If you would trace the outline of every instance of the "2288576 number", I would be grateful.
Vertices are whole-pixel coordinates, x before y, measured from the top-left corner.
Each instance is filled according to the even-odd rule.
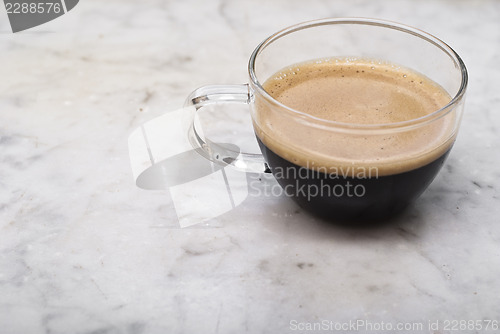
[[[61,3],[46,2],[45,3],[31,2],[26,2],[22,3],[6,3],[5,6],[8,14],[29,14],[55,13],[57,14],[62,12]]]
[[[491,330],[495,331],[500,328],[500,324],[498,320],[443,320],[443,330],[450,331],[481,330]]]

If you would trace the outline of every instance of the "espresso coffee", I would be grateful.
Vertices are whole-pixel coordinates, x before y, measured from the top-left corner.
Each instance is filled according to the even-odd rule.
[[[452,99],[444,89],[428,78],[414,71],[394,64],[366,59],[334,59],[323,59],[292,65],[271,76],[263,85],[264,90],[274,99],[280,103],[280,109],[256,98],[254,126],[260,147],[274,175],[286,194],[296,200],[301,206],[318,215],[336,220],[356,220],[367,221],[386,218],[400,211],[423,192],[432,181],[439,170],[452,146],[455,136],[453,131],[456,120],[452,114],[446,114],[424,126],[411,126],[411,122],[423,117],[431,117],[434,112],[446,106]],[[390,124],[407,122],[409,126],[400,131],[391,131]],[[290,112],[297,117],[289,117]]]

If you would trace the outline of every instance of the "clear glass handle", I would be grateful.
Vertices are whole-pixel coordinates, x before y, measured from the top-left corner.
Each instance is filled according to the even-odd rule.
[[[240,171],[260,173],[264,172],[269,173],[270,169],[261,154],[244,153],[227,146],[223,146],[212,141],[204,136],[202,131],[197,130],[195,120],[196,112],[201,108],[207,105],[212,104],[228,103],[249,104],[251,100],[251,96],[248,84],[243,84],[239,85],[212,85],[200,87],[191,93],[188,97],[185,104],[189,111],[188,139],[196,151],[209,160],[215,163],[226,166],[229,165]]]

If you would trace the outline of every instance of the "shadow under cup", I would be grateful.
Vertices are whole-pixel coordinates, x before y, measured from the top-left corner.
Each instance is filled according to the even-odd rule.
[[[302,207],[312,213],[334,221],[370,221],[387,219],[400,212],[423,192],[437,175],[452,147],[460,124],[467,81],[467,72],[464,64],[455,51],[442,41],[422,31],[395,23],[366,19],[333,19],[309,22],[288,28],[266,39],[252,54],[249,64],[252,121],[259,145],[266,161],[286,196],[291,197]],[[292,65],[308,61],[328,58],[357,59],[370,59],[400,65],[428,78],[444,89],[450,95],[450,101],[444,107],[420,118],[385,124],[364,124],[342,123],[314,117],[300,110],[295,110],[277,101],[263,88],[264,82],[279,71]],[[440,130],[440,135],[432,139],[427,135]],[[384,142],[384,150],[376,150],[377,144]],[[331,147],[324,146],[325,142],[333,143]],[[297,131],[308,135],[298,137]],[[394,113],[405,112],[399,108]],[[336,150],[332,156],[332,146]],[[375,148],[367,152],[367,147]]]

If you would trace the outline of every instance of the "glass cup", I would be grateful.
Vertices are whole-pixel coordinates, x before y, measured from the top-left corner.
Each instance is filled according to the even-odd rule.
[[[268,37],[253,52],[248,63],[249,83],[242,85],[217,85],[201,87],[188,96],[186,105],[191,107],[188,135],[190,142],[199,153],[211,161],[247,172],[272,172],[286,195],[294,200],[307,211],[333,221],[360,221],[364,222],[389,218],[400,212],[426,189],[441,168],[454,143],[462,117],[467,81],[467,71],[463,62],[455,51],[438,38],[417,29],[396,23],[372,19],[354,18],[339,18],[307,22],[289,27]],[[263,87],[263,83],[281,70],[299,63],[341,58],[345,60],[372,59],[375,65],[383,63],[397,64],[429,78],[447,92],[450,100],[445,105],[422,117],[383,124],[363,124],[334,121],[313,116],[301,110],[297,110],[277,101]],[[196,111],[204,107],[230,103],[248,104],[254,129],[262,154],[241,153],[237,147],[219,144],[204,136],[196,121]],[[404,105],[390,112],[404,113]],[[441,133],[431,139],[428,133]],[[297,137],[298,132],[309,135]]]

